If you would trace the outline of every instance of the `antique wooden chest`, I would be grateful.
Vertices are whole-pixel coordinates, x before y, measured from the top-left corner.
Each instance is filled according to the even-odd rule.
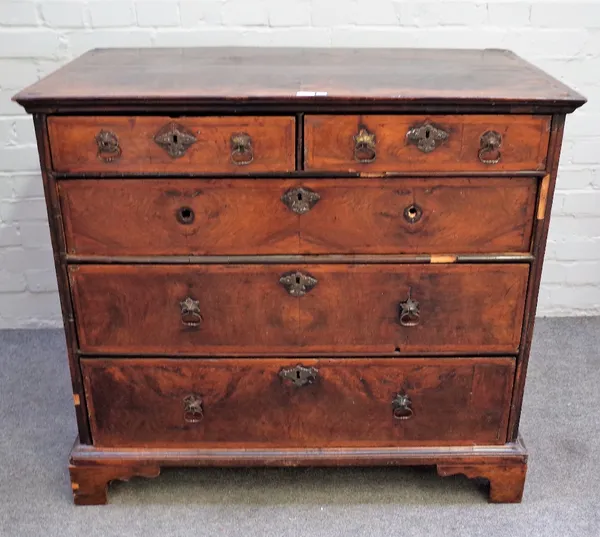
[[[519,502],[523,493],[527,456],[518,428],[548,225],[565,117],[586,99],[506,50],[203,49],[109,49],[92,51],[14,97],[34,116],[65,328],[79,436],[71,453],[70,470],[76,504],[105,504],[108,481],[158,475],[162,466],[219,465],[436,465],[438,474],[488,478],[492,502]]]

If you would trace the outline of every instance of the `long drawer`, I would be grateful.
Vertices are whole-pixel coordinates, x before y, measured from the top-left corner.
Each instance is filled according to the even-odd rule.
[[[57,116],[48,118],[48,129],[53,168],[58,172],[75,173],[170,173],[213,173],[244,174],[258,172],[284,172],[295,170],[295,121],[293,117],[187,117],[175,118],[155,116]]]
[[[545,169],[548,147],[551,116],[505,115],[437,115],[427,116],[405,115],[369,115],[353,116],[323,115],[306,115],[305,120],[305,170],[318,171],[403,172],[492,171],[540,170]]]
[[[351,254],[395,254],[529,252],[538,179],[526,178],[418,179],[309,179],[305,180],[241,179],[190,179],[68,180],[58,183],[68,253],[91,256],[168,255]]]
[[[220,360],[82,359],[81,363],[94,445],[100,447],[170,447],[183,446],[216,447],[319,447],[501,444],[505,442],[515,364],[513,358],[454,359],[322,359],[297,361],[288,359]]]
[[[516,353],[519,345],[529,265],[464,264],[415,265],[121,265],[114,266],[76,265],[69,269],[80,349],[89,353],[109,353],[209,355],[332,353]]]

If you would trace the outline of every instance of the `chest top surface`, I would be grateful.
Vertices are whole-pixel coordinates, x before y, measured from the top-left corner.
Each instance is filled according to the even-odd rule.
[[[456,106],[530,106],[520,111],[535,111],[541,108],[568,112],[586,102],[584,97],[508,50],[384,49],[246,48],[188,48],[96,49],[89,52],[16,95],[15,99],[30,111],[97,110],[102,107],[163,105],[170,103],[186,103],[192,106],[221,102],[237,103],[241,105],[286,103],[300,106],[304,103],[339,104],[359,101],[413,105],[432,105],[451,102]]]

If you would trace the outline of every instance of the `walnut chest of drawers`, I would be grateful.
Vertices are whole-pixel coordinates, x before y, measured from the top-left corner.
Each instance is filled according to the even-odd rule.
[[[518,429],[539,284],[565,116],[586,100],[508,51],[240,49],[112,49],[92,51],[14,97],[34,116],[63,313],[79,434],[69,463],[76,504],[104,504],[109,480],[157,476],[162,466],[219,465],[434,465],[440,475],[461,474],[489,479],[492,502],[520,502],[528,459]]]

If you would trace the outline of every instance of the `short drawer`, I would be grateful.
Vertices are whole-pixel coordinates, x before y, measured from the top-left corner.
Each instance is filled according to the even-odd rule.
[[[551,118],[547,116],[507,115],[479,115],[401,116],[379,115],[348,116],[328,115],[310,115],[305,117],[305,169],[315,171],[406,172],[493,171],[540,170],[545,169]]]
[[[252,179],[71,179],[58,183],[68,253],[88,256],[329,254],[381,254],[500,253],[529,251],[538,179],[527,178],[417,179],[318,179],[296,180]]]
[[[529,266],[497,264],[372,265],[76,265],[69,268],[80,348],[87,353],[218,355],[329,353],[429,353],[516,353],[519,344]]]
[[[120,116],[56,116],[47,118],[53,169],[59,172],[72,173],[211,173],[244,174],[256,172],[284,172],[295,170],[295,120],[291,117],[165,117],[143,116],[130,117]]]
[[[320,447],[503,444],[506,438],[515,363],[511,358],[416,359],[313,359],[309,360],[281,359],[223,360],[83,359],[81,363],[94,445],[100,447],[270,447]]]

